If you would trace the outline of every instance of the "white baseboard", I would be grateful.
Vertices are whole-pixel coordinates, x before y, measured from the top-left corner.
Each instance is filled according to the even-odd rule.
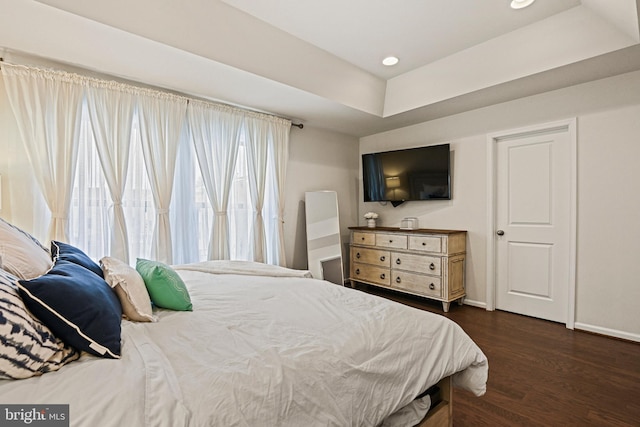
[[[579,322],[575,322],[574,329],[590,332],[598,334],[617,338],[636,342],[640,342],[640,334],[636,334],[628,332],[607,328],[588,324]],[[472,306],[486,309],[487,305],[485,302],[472,300],[465,298],[464,305]]]
[[[465,298],[463,304],[466,305],[482,308],[486,309],[487,304],[485,302],[472,300]]]
[[[628,332],[611,329],[579,322],[575,322],[575,329],[586,331],[622,339],[631,341],[640,342],[640,334],[636,334]]]

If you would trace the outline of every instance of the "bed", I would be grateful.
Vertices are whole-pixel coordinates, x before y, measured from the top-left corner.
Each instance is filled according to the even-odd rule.
[[[304,271],[243,261],[212,261],[169,267],[185,284],[192,306],[186,311],[154,307],[150,323],[122,319],[118,358],[106,358],[83,351],[80,357],[44,374],[18,380],[0,379],[0,404],[68,405],[71,426],[350,426],[451,425],[451,385],[461,387],[479,396],[485,393],[488,368],[486,356],[458,325],[442,316],[413,308],[355,290],[312,278]]]

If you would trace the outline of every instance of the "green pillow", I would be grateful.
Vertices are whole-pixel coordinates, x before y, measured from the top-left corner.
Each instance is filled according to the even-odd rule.
[[[142,277],[152,302],[158,307],[181,311],[192,311],[192,305],[188,291],[185,284],[178,274],[169,266],[161,262],[137,258],[136,269]]]

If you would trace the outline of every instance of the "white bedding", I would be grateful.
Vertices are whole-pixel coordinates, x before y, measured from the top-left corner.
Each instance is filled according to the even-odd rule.
[[[488,367],[485,356],[460,327],[446,318],[326,282],[304,277],[305,273],[261,265],[243,265],[233,262],[209,262],[175,268],[187,283],[193,305],[193,312],[156,311],[158,323],[136,323],[123,320],[121,360],[103,359],[84,354],[80,360],[41,377],[16,381],[0,380],[0,403],[70,404],[71,426],[376,426],[442,378],[455,373],[454,384],[481,396],[485,391]]]

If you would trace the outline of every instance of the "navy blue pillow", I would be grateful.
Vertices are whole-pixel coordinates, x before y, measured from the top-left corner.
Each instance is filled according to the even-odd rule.
[[[51,252],[53,261],[64,260],[77,264],[93,272],[102,278],[104,278],[103,272],[100,266],[88,256],[80,249],[69,244],[57,241],[51,241]]]
[[[121,324],[122,310],[118,298],[106,282],[95,274],[81,266],[65,260],[59,260],[48,273],[35,279],[18,281],[19,291],[27,308],[60,339],[76,349],[89,352],[98,356],[110,358],[119,358],[121,347]]]

